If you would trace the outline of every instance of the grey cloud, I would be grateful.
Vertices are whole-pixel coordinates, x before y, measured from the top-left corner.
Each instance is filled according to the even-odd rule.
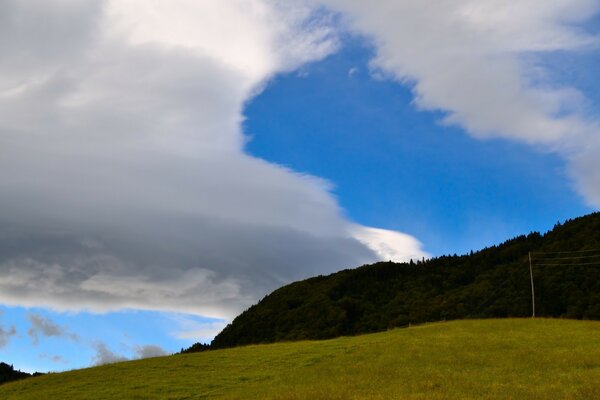
[[[13,326],[9,327],[11,328],[5,329],[4,327],[0,326],[0,348],[1,348],[5,347],[8,343],[11,337],[16,335],[16,328]]]
[[[148,358],[164,356],[169,354],[163,349],[159,346],[155,345],[145,345],[143,346],[135,346],[134,349],[135,358],[143,359]]]
[[[155,225],[165,227],[159,232],[114,235],[98,235],[97,241],[103,243],[100,249],[83,246],[77,234],[71,235],[64,232],[44,235],[20,236],[0,243],[0,253],[8,257],[0,266],[5,273],[0,276],[0,287],[4,301],[31,306],[41,301],[55,308],[77,310],[84,304],[86,308],[98,311],[115,310],[123,307],[181,311],[218,317],[231,317],[242,307],[248,306],[259,296],[291,279],[297,279],[337,268],[352,266],[359,259],[369,260],[370,252],[352,239],[316,237],[288,229],[249,225],[205,219],[188,221],[157,221]]]
[[[103,342],[97,342],[94,346],[96,353],[93,358],[92,365],[98,366],[108,364],[119,362],[127,361],[128,360],[125,356],[112,352]]]
[[[37,1],[33,11],[19,2],[3,2],[0,15],[14,23],[2,25],[4,40],[0,41],[1,54],[20,54],[10,66],[4,57],[0,65],[0,120],[0,303],[17,305],[54,307],[58,309],[107,311],[126,307],[178,311],[229,318],[274,288],[286,282],[376,260],[376,253],[353,237],[354,226],[344,218],[326,182],[243,154],[245,139],[240,127],[243,106],[273,74],[322,57],[335,47],[324,23],[304,23],[311,13],[256,0],[248,13],[237,10],[249,2],[178,3],[164,12],[147,14],[165,21],[143,21],[145,7],[162,7],[160,3],[113,1],[105,2]],[[171,11],[199,19],[180,25],[194,33],[181,38],[151,27],[169,26]],[[197,23],[207,16],[193,7],[209,8],[243,30],[223,30],[222,24]],[[43,17],[52,34],[41,36],[29,14]],[[241,39],[256,53],[231,51]]]
[[[70,0],[46,2],[42,3],[33,1],[5,0],[0,4],[0,47],[5,54],[10,54],[10,57],[1,57],[0,68],[4,73],[0,76],[0,91],[15,89],[14,84],[26,84],[31,79],[43,78],[68,66],[70,62],[79,57],[98,32],[99,15],[105,1],[76,1]]]
[[[69,340],[78,341],[79,337],[75,334],[70,332],[66,327],[59,326],[49,319],[37,314],[30,313],[26,315],[30,323],[30,327],[28,331],[28,334],[31,338],[34,345],[38,345],[40,336],[49,337],[61,337],[69,339]]]
[[[54,363],[61,364],[68,364],[68,361],[63,357],[59,355],[53,355],[45,353],[43,353],[38,356],[42,359],[45,359],[49,360]]]

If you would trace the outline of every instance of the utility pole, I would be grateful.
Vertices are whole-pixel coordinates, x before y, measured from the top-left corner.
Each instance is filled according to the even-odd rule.
[[[535,318],[535,302],[534,283],[532,269],[532,263],[531,252],[529,252],[528,255],[529,263],[529,267],[531,284],[531,288],[532,306],[532,318]]]

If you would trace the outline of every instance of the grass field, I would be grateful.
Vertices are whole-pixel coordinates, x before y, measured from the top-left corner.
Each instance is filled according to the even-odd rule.
[[[513,399],[600,399],[600,322],[538,319],[509,319],[505,320],[472,320],[430,324],[374,334],[323,341],[262,345],[128,362],[43,376],[0,386],[0,399],[62,399],[194,399],[217,398],[282,399],[479,399],[484,398]]]

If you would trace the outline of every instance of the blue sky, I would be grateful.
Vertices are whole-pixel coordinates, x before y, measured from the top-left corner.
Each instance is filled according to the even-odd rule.
[[[100,314],[85,312],[67,313],[55,312],[42,308],[2,307],[0,309],[0,321],[4,323],[9,322],[16,327],[17,333],[2,350],[6,361],[12,363],[17,368],[28,372],[43,371],[59,371],[90,366],[96,363],[99,355],[98,346],[105,346],[113,357],[140,358],[139,349],[145,346],[158,346],[167,354],[172,354],[202,339],[202,333],[192,337],[181,337],[187,332],[212,323],[222,328],[222,321],[174,313],[165,313],[136,310],[126,310],[119,312]],[[59,328],[59,332],[49,335],[42,330],[31,332],[32,326],[30,319],[32,315],[38,316]],[[205,342],[211,337],[204,337]]]
[[[365,40],[348,37],[342,50],[322,61],[303,67],[301,71],[277,77],[246,108],[245,131],[252,137],[246,149],[252,154],[297,170],[325,178],[334,183],[334,193],[350,219],[363,224],[406,232],[419,238],[431,254],[463,253],[497,243],[532,230],[548,231],[557,221],[581,215],[590,211],[576,192],[565,173],[564,161],[558,156],[534,147],[499,139],[477,140],[467,136],[462,129],[441,124],[441,113],[415,111],[411,86],[373,78],[368,65],[374,54],[372,48]]]
[[[209,342],[233,317],[271,291],[292,281],[380,260],[404,260],[480,249],[531,231],[546,231],[559,221],[589,213],[600,207],[600,161],[599,1],[559,0],[541,7],[533,0],[513,4],[481,0],[440,1],[436,10],[417,0],[364,2],[357,0],[322,0],[276,3],[262,0],[147,2],[139,0],[68,2],[50,0],[34,7],[24,2],[5,2],[0,7],[0,50],[9,56],[0,62],[0,360],[26,371],[59,371],[115,361],[172,353],[197,341]]]

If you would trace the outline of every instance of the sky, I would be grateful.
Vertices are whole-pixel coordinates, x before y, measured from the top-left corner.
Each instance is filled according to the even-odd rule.
[[[512,4],[498,0],[441,0],[433,7],[416,0],[362,2],[357,0],[229,0],[225,1],[51,0],[43,2],[8,0],[0,3],[0,51],[9,57],[0,58],[0,360],[26,371],[59,371],[124,360],[171,354],[198,341],[207,342],[240,312],[280,286],[299,279],[382,260],[403,261],[476,250],[531,231],[546,231],[559,221],[589,213],[600,208],[599,50],[600,2],[596,0],[527,0]]]

